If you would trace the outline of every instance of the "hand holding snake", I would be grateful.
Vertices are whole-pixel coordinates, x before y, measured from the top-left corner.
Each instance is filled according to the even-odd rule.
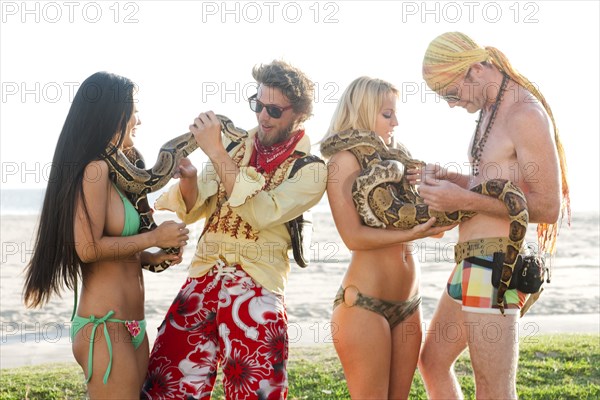
[[[428,205],[430,210],[441,212],[454,212],[461,207],[455,206],[458,204],[465,204],[466,200],[464,194],[465,193],[463,188],[452,182],[446,180],[442,180],[428,176],[425,176],[420,185],[418,190],[420,195],[423,197],[424,203]]]
[[[193,172],[191,163],[182,160],[199,147],[193,133],[189,132],[168,141],[161,147],[155,164],[151,169],[146,169],[143,157],[135,147],[122,151],[111,145],[107,149],[104,157],[109,166],[111,177],[119,189],[126,194],[140,215],[140,233],[151,231],[158,228],[152,217],[153,212],[148,203],[147,194],[159,190],[165,186],[176,173],[181,176],[185,175],[189,178]],[[247,132],[235,126],[231,120],[224,116],[212,114],[211,119],[219,122],[220,131],[234,141],[239,141],[247,136]],[[169,256],[157,265],[144,262],[142,267],[153,272],[162,272],[172,265],[172,260]],[[180,239],[179,243],[160,243],[166,246],[162,249],[166,254],[173,255],[180,253],[180,247],[186,243]],[[204,138],[200,138],[202,143]]]
[[[405,172],[423,168],[426,163],[413,159],[405,146],[388,147],[376,133],[358,130],[347,130],[327,137],[321,144],[321,152],[326,158],[340,151],[349,151],[357,158],[362,169],[352,188],[354,203],[364,223],[369,226],[384,228],[409,229],[428,220],[432,217],[437,217],[434,226],[448,226],[474,216],[475,212],[459,210],[451,212],[435,211],[434,206],[443,209],[449,206],[440,197],[431,209],[423,198],[406,176]],[[503,265],[496,303],[502,313],[504,313],[504,295],[510,283],[520,249],[524,240],[529,218],[526,199],[522,191],[510,181],[501,179],[491,179],[469,189],[473,192],[496,198],[502,201],[508,211],[510,222],[508,246]],[[460,189],[457,185],[447,181],[439,181],[434,184]],[[434,175],[444,171],[434,169]],[[455,194],[459,195],[463,193],[457,190]]]
[[[179,163],[174,172],[173,177],[175,179],[179,179],[183,180],[188,179],[194,180],[194,183],[197,176],[197,170],[195,166],[191,162],[188,158],[182,158]]]
[[[216,151],[224,150],[222,142],[221,131],[222,127],[221,122],[212,110],[199,114],[199,116],[195,119],[193,124],[189,126],[190,131],[193,135],[198,145],[207,156],[212,159],[211,154]]]

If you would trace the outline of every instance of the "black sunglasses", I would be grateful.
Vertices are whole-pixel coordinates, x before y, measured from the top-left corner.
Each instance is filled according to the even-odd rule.
[[[280,118],[282,116],[283,112],[293,107],[293,104],[286,107],[282,107],[274,105],[269,104],[265,104],[261,102],[257,99],[257,93],[248,99],[250,108],[253,112],[258,113],[262,112],[263,108],[266,108],[268,115],[276,119]]]

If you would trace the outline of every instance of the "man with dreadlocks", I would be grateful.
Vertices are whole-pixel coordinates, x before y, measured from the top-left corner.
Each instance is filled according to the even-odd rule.
[[[452,32],[440,35],[430,43],[423,60],[423,77],[429,87],[436,92],[452,107],[460,106],[470,113],[479,112],[479,119],[471,141],[469,155],[472,169],[466,174],[450,172],[438,165],[428,165],[422,174],[418,171],[409,171],[411,181],[416,182],[422,176],[420,193],[432,209],[443,211],[468,210],[478,213],[459,225],[459,246],[477,247],[477,243],[492,243],[493,239],[509,236],[509,221],[506,207],[500,200],[472,192],[468,189],[486,180],[499,178],[510,180],[522,189],[526,196],[530,222],[538,223],[539,252],[554,252],[559,214],[570,213],[565,157],[552,112],[544,98],[531,82],[513,68],[503,53],[492,47],[481,47],[465,34]],[[502,316],[495,302],[497,290],[492,284],[490,265],[499,246],[489,246],[483,249],[483,266],[459,257],[431,322],[420,357],[419,366],[430,398],[462,398],[461,390],[453,370],[454,361],[468,346],[474,372],[477,398],[516,399],[516,372],[518,360],[518,342],[515,338],[516,321],[529,305],[527,295],[515,289],[507,290],[504,301],[506,315]],[[460,335],[447,335],[448,328],[460,329]]]

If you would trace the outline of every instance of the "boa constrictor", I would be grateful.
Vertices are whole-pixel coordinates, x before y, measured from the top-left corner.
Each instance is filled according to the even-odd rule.
[[[111,178],[119,189],[125,193],[140,215],[140,226],[139,233],[151,231],[157,227],[152,216],[153,211],[148,203],[147,194],[161,189],[168,183],[181,159],[186,157],[198,147],[195,139],[191,131],[170,140],[161,146],[155,165],[151,169],[146,169],[143,157],[139,151],[134,147],[122,151],[112,146],[107,149],[105,158],[109,166]],[[236,127],[230,119],[221,115],[217,115],[222,127],[222,133],[237,143],[248,135],[247,131]],[[142,267],[152,272],[162,272],[170,266],[171,262],[167,260],[158,265],[143,265]],[[179,248],[167,248],[163,251],[169,254],[175,254],[179,253]]]
[[[321,144],[321,154],[328,158],[339,151],[348,150],[359,160],[362,170],[353,185],[352,192],[354,203],[365,225],[382,228],[409,229],[428,220],[432,217],[436,218],[435,226],[448,226],[474,216],[475,212],[459,211],[449,213],[430,210],[414,186],[410,184],[404,173],[405,169],[414,168],[425,164],[421,161],[413,159],[407,149],[401,143],[389,148],[379,136],[372,132],[357,130],[349,130],[327,137]],[[496,302],[500,310],[504,315],[504,295],[509,286],[520,249],[524,241],[529,217],[526,200],[522,191],[510,181],[502,179],[491,179],[483,182],[469,190],[502,200],[510,216],[509,243],[503,264]]]

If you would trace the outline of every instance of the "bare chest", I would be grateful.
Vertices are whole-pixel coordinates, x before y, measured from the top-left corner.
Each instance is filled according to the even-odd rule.
[[[474,185],[484,180],[497,179],[507,179],[515,182],[519,181],[518,173],[519,169],[514,143],[511,137],[505,116],[499,115],[492,121],[490,115],[483,117],[472,137],[468,155],[471,166],[471,172],[474,176]]]

